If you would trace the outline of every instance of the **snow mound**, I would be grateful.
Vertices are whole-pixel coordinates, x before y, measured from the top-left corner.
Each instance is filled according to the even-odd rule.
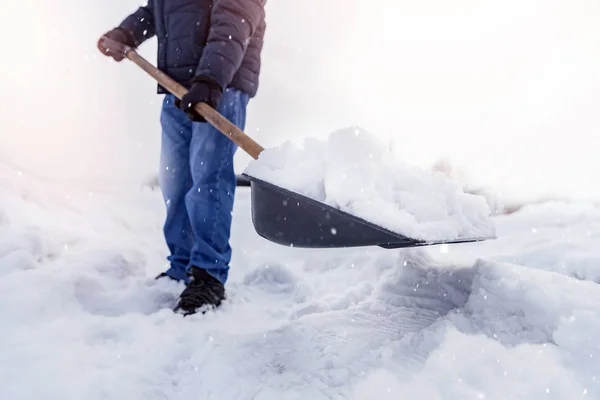
[[[381,226],[399,234],[424,241],[438,241],[465,238],[486,238],[495,236],[495,230],[490,218],[491,212],[484,197],[465,193],[459,184],[441,173],[426,171],[400,161],[378,138],[359,128],[348,128],[331,133],[328,140],[308,139],[299,147],[290,142],[265,150],[257,160],[251,162],[244,171],[248,175],[301,194]]]

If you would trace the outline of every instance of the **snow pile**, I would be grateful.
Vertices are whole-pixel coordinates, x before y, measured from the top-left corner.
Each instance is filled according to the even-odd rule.
[[[600,294],[595,283],[578,281],[560,274],[533,270],[524,266],[486,262],[481,261],[471,268],[470,289],[466,292],[469,296],[465,303],[424,331],[431,337],[435,335],[436,345],[418,373],[407,376],[396,373],[393,368],[379,368],[356,386],[352,400],[409,398],[446,399],[598,399],[600,392],[597,377],[600,372],[596,359],[600,354],[596,336],[600,325],[600,317],[597,311],[600,306]],[[391,350],[396,350],[401,346],[394,344]]]
[[[244,173],[309,197],[408,237],[429,241],[448,240],[463,238],[485,238],[495,236],[495,231],[490,216],[491,212],[484,197],[465,193],[457,182],[451,180],[441,173],[431,173],[397,160],[391,151],[376,137],[357,127],[332,132],[327,141],[309,138],[299,148],[290,142],[265,150],[258,159],[250,163]]]

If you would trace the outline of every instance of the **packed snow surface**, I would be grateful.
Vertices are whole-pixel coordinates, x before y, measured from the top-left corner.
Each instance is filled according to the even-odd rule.
[[[161,236],[164,209],[159,192],[136,187],[113,192],[92,187],[78,189],[35,180],[20,172],[0,165],[0,399],[39,400],[205,400],[359,400],[600,399],[600,287],[600,209],[584,204],[552,203],[527,207],[511,215],[494,217],[499,239],[477,243],[399,250],[377,248],[310,250],[278,246],[259,237],[252,228],[249,192],[243,187],[237,191],[232,236],[234,253],[226,303],[217,311],[185,318],[170,311],[183,287],[152,278],[164,269],[166,249]]]
[[[327,140],[307,139],[299,147],[290,142],[264,150],[258,159],[251,162],[244,171],[248,175],[304,195],[408,237],[428,241],[438,241],[465,238],[486,238],[495,236],[495,230],[490,217],[491,212],[484,197],[465,193],[459,184],[441,173],[433,173],[409,165],[397,159],[387,146],[375,136],[356,127],[333,132]]]

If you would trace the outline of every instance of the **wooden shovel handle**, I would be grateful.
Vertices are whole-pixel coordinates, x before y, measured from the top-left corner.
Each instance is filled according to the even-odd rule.
[[[218,130],[235,143],[255,159],[258,159],[259,154],[265,149],[226,118],[206,103],[200,103],[195,106],[195,110]],[[102,42],[110,51],[122,54],[141,68],[171,93],[180,99],[187,93],[187,89],[183,86],[175,81],[160,70],[155,67],[136,52],[133,48],[126,46],[107,38],[103,38]]]

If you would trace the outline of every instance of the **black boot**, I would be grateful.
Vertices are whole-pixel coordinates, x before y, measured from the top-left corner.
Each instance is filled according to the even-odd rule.
[[[197,309],[204,307],[207,308],[217,308],[225,298],[225,290],[223,284],[203,269],[195,267],[192,267],[190,280],[180,297],[179,303],[173,310],[186,316],[196,313]],[[206,309],[201,312],[205,313]]]

